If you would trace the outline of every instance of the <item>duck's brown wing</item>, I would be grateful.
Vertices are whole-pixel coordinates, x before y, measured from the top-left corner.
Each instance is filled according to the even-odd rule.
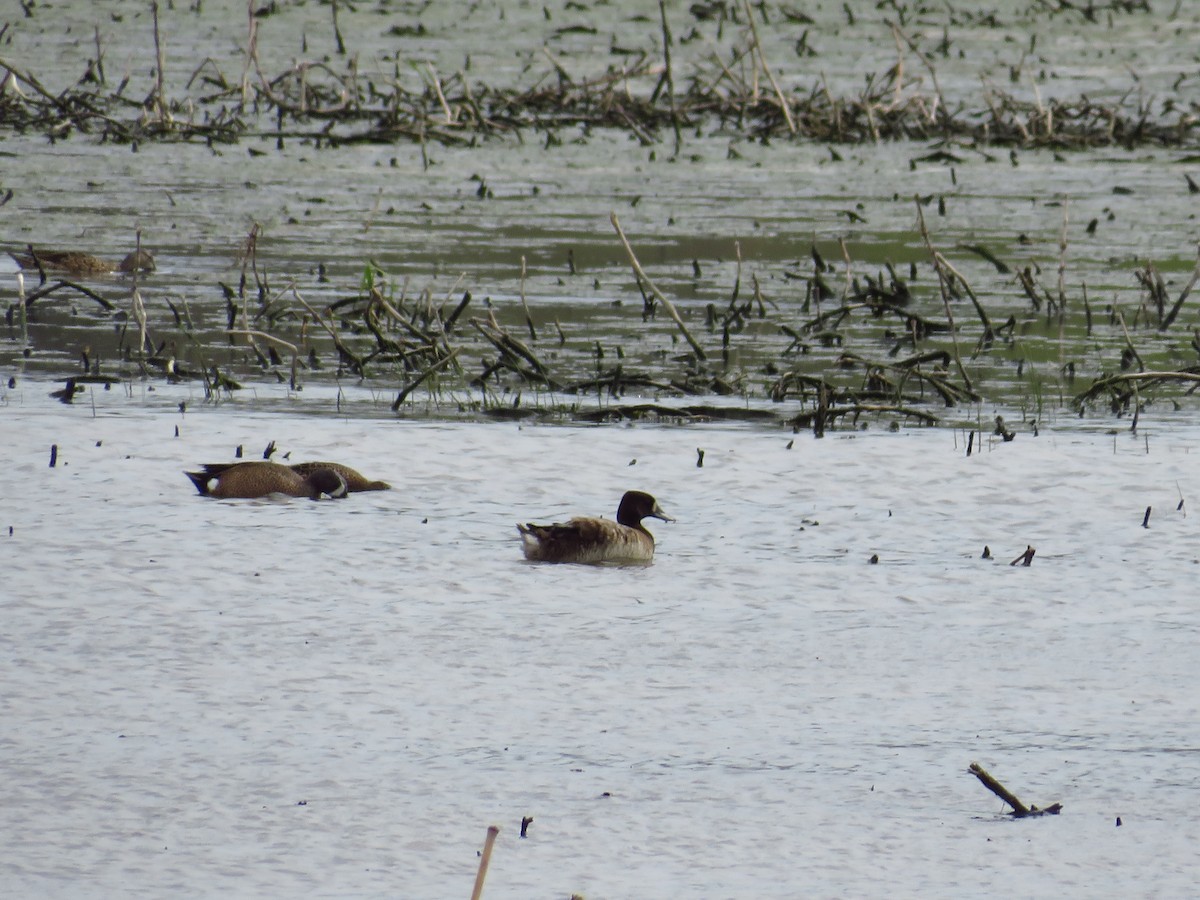
[[[525,554],[528,559],[558,562],[601,562],[613,560],[647,560],[653,556],[653,541],[648,533],[627,527],[610,520],[590,517],[577,517],[568,522],[548,525],[538,525],[531,523],[518,527],[524,538]]]
[[[251,499],[263,497],[275,493],[298,497],[312,496],[313,489],[303,476],[282,465],[264,461],[244,461],[238,462],[203,465],[201,473],[186,473],[201,493],[221,499]],[[216,484],[209,487],[215,478]],[[200,488],[202,478],[204,487]]]

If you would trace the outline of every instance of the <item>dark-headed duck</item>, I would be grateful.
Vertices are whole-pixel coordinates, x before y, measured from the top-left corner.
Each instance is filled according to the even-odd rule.
[[[621,562],[643,562],[653,559],[655,539],[642,524],[643,518],[652,517],[671,522],[676,521],[663,512],[653,496],[639,491],[628,491],[622,497],[615,521],[594,517],[575,517],[565,523],[542,525],[529,523],[517,526],[522,537],[526,559],[536,561],[582,563]]]

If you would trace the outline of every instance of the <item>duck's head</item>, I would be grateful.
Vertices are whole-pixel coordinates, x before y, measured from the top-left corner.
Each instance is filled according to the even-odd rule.
[[[647,493],[639,491],[628,491],[623,496],[617,512],[617,522],[632,527],[638,527],[643,518],[651,517],[670,522],[675,522],[674,518],[668,515],[663,511],[654,497]]]
[[[312,499],[319,499],[323,494],[333,499],[338,499],[346,497],[348,492],[348,484],[342,474],[332,469],[323,468],[314,471],[305,478],[312,489]]]

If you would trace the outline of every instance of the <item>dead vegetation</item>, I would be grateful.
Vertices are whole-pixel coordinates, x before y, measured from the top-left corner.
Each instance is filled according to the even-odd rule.
[[[1103,100],[1090,95],[1041,97],[1047,74],[1033,34],[1068,18],[1075,28],[1155,16],[1147,2],[1032,3],[1006,19],[949,4],[937,11],[892,2],[874,7],[871,19],[850,9],[820,22],[790,5],[713,0],[670,11],[660,2],[659,15],[614,24],[606,7],[577,3],[566,5],[573,24],[562,28],[546,6],[540,45],[514,84],[472,75],[467,66],[442,74],[424,58],[426,7],[400,4],[398,21],[373,48],[374,56],[397,61],[390,72],[367,67],[338,22],[339,3],[329,3],[337,53],[320,58],[307,47],[285,67],[273,70],[264,61],[262,31],[287,8],[250,1],[240,51],[231,58],[195,60],[183,84],[164,76],[169,62],[188,44],[185,35],[169,33],[156,1],[141,46],[153,49],[148,84],[128,74],[114,83],[106,67],[108,52],[98,23],[91,54],[76,60],[80,74],[71,85],[54,84],[31,64],[0,56],[0,129],[43,134],[56,142],[76,135],[124,144],[158,141],[304,140],[323,147],[362,142],[470,145],[493,139],[560,141],[604,128],[625,132],[647,147],[671,142],[677,155],[695,130],[722,132],[755,141],[802,140],[838,145],[901,140],[938,140],[998,147],[1080,149],[1108,146],[1193,146],[1200,120],[1193,107],[1144,93],[1136,71],[1126,94]],[[1021,52],[1008,65],[1008,90],[982,72],[979,81],[945,77],[944,70],[962,68],[956,33],[1003,33]],[[878,70],[858,73],[860,88],[835,90],[824,73],[832,63],[821,42],[875,47]],[[557,53],[551,48],[570,37],[582,40],[583,50]],[[24,8],[28,17],[53,15],[33,2]],[[597,72],[596,58],[608,60]]]
[[[266,377],[300,392],[308,381],[365,386],[386,395],[394,413],[568,418],[598,422],[650,419],[680,422],[723,420],[767,422],[816,433],[881,421],[899,424],[969,423],[983,435],[983,404],[1013,404],[1013,360],[1023,430],[1030,430],[1062,404],[1082,414],[1093,406],[1133,419],[1156,398],[1174,402],[1200,389],[1200,339],[1187,303],[1196,276],[1175,294],[1152,264],[1130,271],[1128,299],[1108,305],[1106,318],[1095,322],[1085,286],[1074,288],[1065,262],[1053,286],[1042,279],[1050,270],[1032,266],[1009,278],[1012,292],[1023,292],[1028,305],[999,323],[992,298],[981,296],[929,237],[917,198],[917,235],[929,258],[900,269],[889,263],[873,271],[852,258],[844,242],[839,268],[827,262],[814,243],[806,263],[794,262],[764,291],[765,272],[749,272],[752,289],[744,289],[740,264],[726,305],[680,307],[657,287],[614,214],[612,224],[641,304],[615,305],[566,323],[524,302],[524,279],[518,299],[503,304],[475,295],[457,279],[441,289],[416,288],[369,261],[355,284],[329,282],[319,304],[308,301],[296,276],[276,276],[258,259],[259,229],[254,227],[243,242],[238,283],[218,285],[224,308],[157,295],[151,279],[96,287],[60,280],[27,285],[5,314],[10,338],[41,357],[75,354],[78,365],[55,373],[78,384],[140,380],[203,383],[206,398],[217,402]],[[71,307],[65,348],[52,322],[70,296],[88,301]],[[1051,339],[1055,361],[1030,359],[1038,336]],[[1198,362],[1169,369],[1161,361],[1178,358],[1185,348]],[[996,416],[996,438],[1011,441],[1017,432]],[[1069,394],[1076,377],[1094,371],[1092,384]],[[1036,380],[1034,368],[1058,370],[1052,383]],[[1067,346],[1061,335],[1080,336]]]

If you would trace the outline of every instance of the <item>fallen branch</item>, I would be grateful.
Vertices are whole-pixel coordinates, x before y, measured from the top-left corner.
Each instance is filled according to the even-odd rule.
[[[1057,802],[1043,809],[1033,806],[1026,807],[1021,801],[977,763],[971,762],[968,771],[979,779],[981,783],[1004,802],[1012,808],[1010,815],[1017,818],[1046,815],[1058,815],[1062,809],[1062,804]]]

